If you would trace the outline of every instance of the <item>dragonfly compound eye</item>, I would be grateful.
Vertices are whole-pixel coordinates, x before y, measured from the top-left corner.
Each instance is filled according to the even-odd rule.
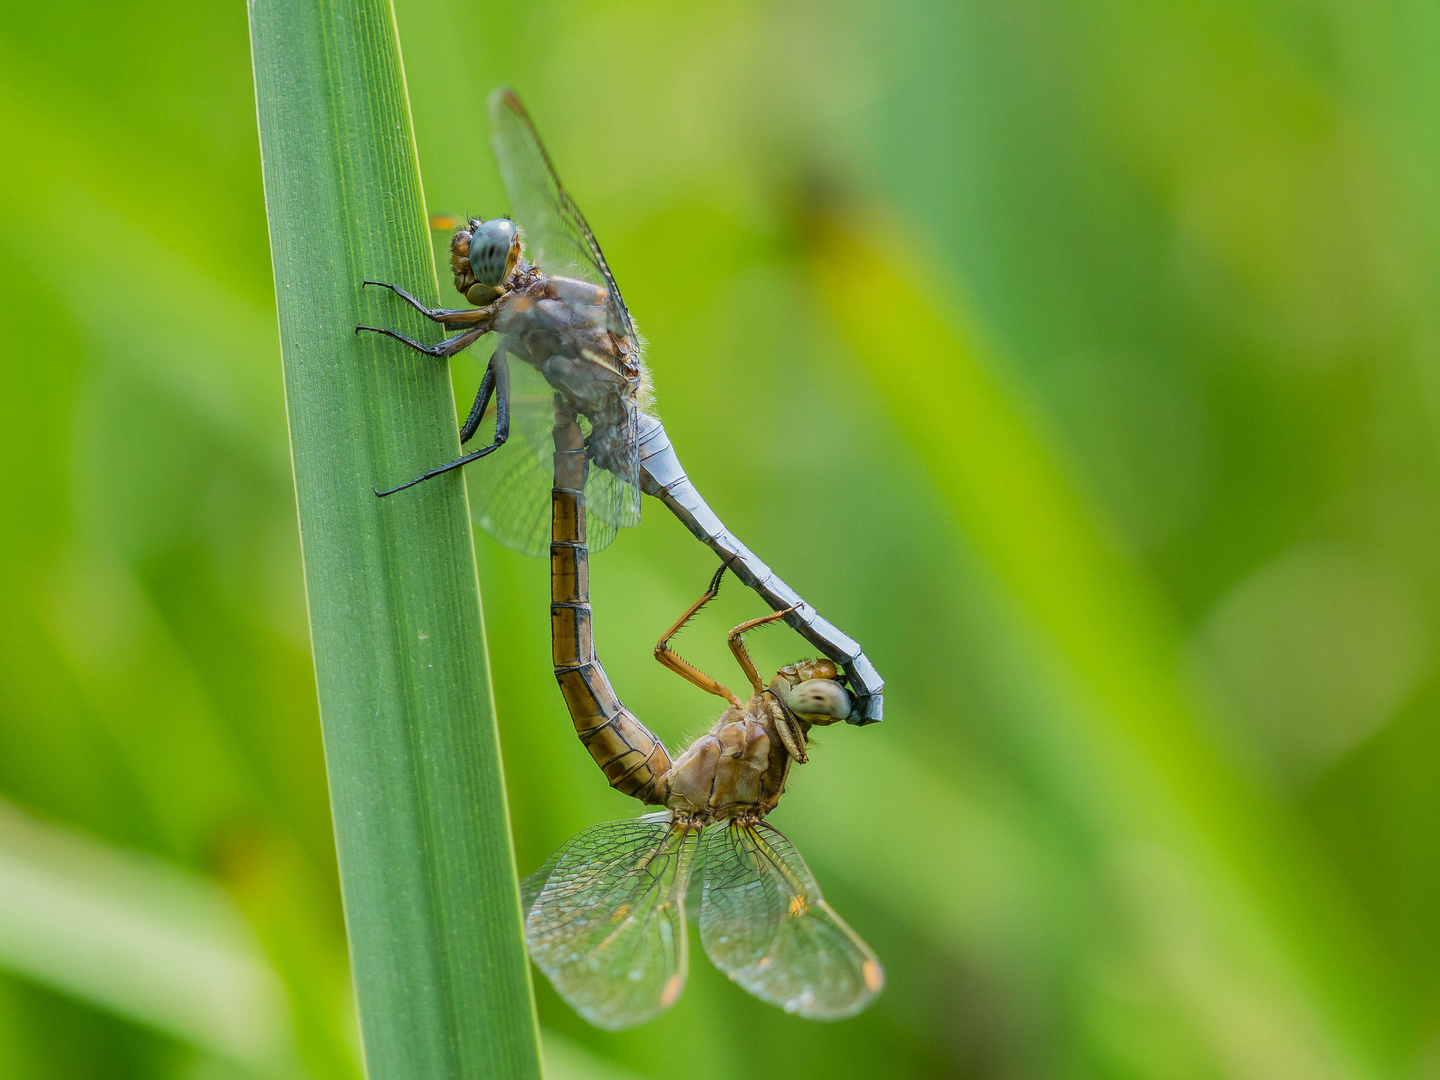
[[[503,217],[478,223],[470,237],[468,257],[473,275],[480,284],[499,287],[513,269],[519,255],[519,233],[513,222]]]
[[[849,717],[852,707],[851,696],[844,687],[832,679],[820,678],[803,681],[791,688],[786,699],[786,704],[791,711],[812,722],[823,725]]]
[[[802,661],[792,666],[798,682],[814,679],[827,679],[839,681],[838,667],[834,662],[828,659],[823,658],[811,660]]]

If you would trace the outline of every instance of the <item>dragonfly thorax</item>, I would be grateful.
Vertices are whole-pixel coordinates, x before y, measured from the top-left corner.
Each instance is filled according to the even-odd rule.
[[[704,822],[735,817],[765,817],[779,802],[791,764],[807,761],[805,746],[811,726],[831,724],[849,715],[850,696],[838,680],[835,665],[827,660],[791,665],[779,671],[769,687],[754,694],[747,703],[729,705],[710,732],[694,741],[656,786],[663,791],[663,803],[678,817]]]
[[[658,786],[664,788],[664,805],[679,818],[701,822],[738,816],[763,817],[779,801],[787,764],[784,747],[774,730],[763,695],[757,695],[745,706],[731,705],[709,733],[695,740],[671,767]]]
[[[535,369],[591,426],[589,457],[600,468],[624,467],[633,450],[632,420],[644,389],[643,370],[628,340],[617,340],[609,326],[608,290],[590,282],[562,276],[548,276],[533,267],[524,281],[517,278],[499,304],[494,324],[505,353]]]

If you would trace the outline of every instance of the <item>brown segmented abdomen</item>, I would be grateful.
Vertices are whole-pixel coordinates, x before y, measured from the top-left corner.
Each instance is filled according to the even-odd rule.
[[[661,741],[621,704],[595,654],[592,629],[585,516],[584,485],[587,467],[583,434],[574,411],[557,395],[554,434],[554,484],[552,491],[551,585],[552,655],[555,674],[581,742],[591,754],[613,788],[647,803],[663,803],[664,792],[657,790],[657,782],[672,765]]]

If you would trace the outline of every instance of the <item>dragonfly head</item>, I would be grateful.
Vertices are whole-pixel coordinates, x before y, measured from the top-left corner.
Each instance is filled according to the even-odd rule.
[[[484,304],[494,300],[502,291],[500,287],[514,270],[520,259],[521,245],[519,230],[508,218],[498,217],[483,221],[473,218],[453,235],[451,242],[451,263],[456,288],[473,304]]]
[[[831,660],[822,659],[802,662],[781,669],[770,683],[770,689],[798,718],[812,725],[825,726],[848,718],[852,709],[852,698],[842,683],[837,667]]]

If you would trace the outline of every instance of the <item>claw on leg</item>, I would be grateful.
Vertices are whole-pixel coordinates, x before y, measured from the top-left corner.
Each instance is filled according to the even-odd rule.
[[[434,346],[428,346],[392,329],[357,324],[356,332],[363,330],[378,333],[396,340],[421,353],[438,358],[449,358],[477,340],[488,331],[484,328],[472,328],[445,340]]]
[[[502,353],[497,363],[495,357],[487,369],[476,404],[462,434],[462,443],[472,436],[493,389],[496,402],[496,423],[494,440],[488,445],[430,470],[418,477],[395,487],[384,490],[373,488],[377,497],[385,497],[456,469],[490,454],[505,444],[508,439],[510,428],[509,395],[509,370]]]

